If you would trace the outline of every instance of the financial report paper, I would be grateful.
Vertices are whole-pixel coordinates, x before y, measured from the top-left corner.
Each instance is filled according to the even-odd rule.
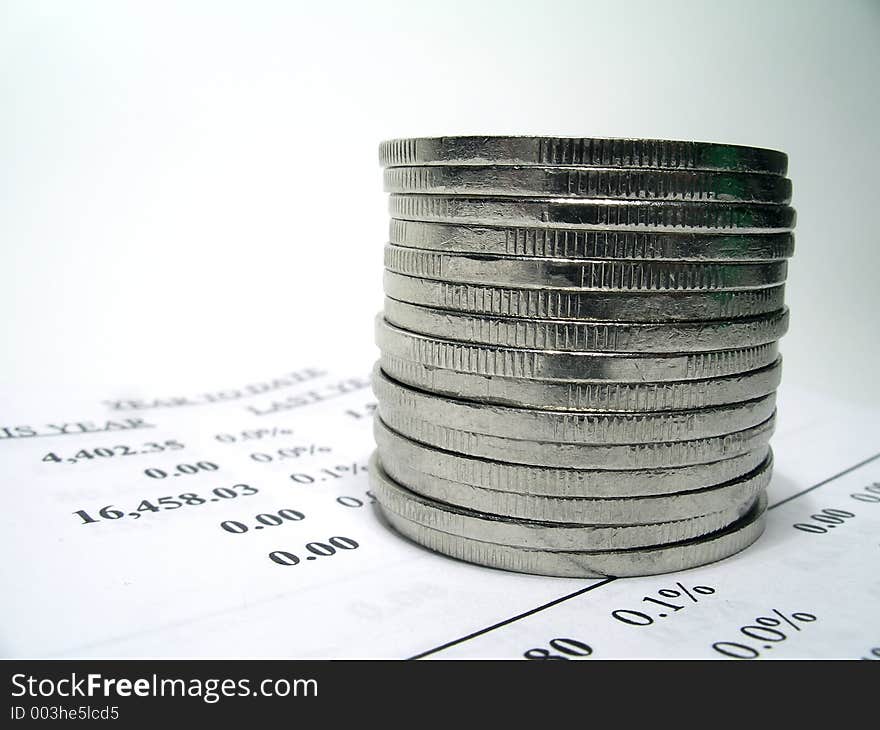
[[[210,392],[69,392],[62,398],[37,398],[14,390],[1,397],[0,447],[4,481],[0,519],[3,588],[0,654],[7,657],[487,658],[592,660],[604,658],[715,658],[726,661],[783,658],[880,658],[880,414],[785,385],[781,388],[766,533],[754,546],[726,561],[679,573],[631,579],[580,580],[516,574],[463,563],[429,551],[395,534],[381,517],[368,483],[374,402],[366,362],[350,373],[312,366]]]

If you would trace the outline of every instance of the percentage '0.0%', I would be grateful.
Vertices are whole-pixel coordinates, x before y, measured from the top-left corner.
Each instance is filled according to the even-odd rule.
[[[766,651],[771,650],[777,642],[782,642],[794,635],[790,632],[784,633],[790,629],[798,633],[802,631],[800,624],[813,622],[817,621],[817,616],[804,612],[794,612],[789,615],[783,613],[777,609],[772,609],[773,616],[765,616],[754,618],[754,624],[741,627],[739,632],[760,645],[758,649],[750,644],[726,641],[716,642],[712,645],[713,649],[724,656],[739,659],[753,659],[762,656],[761,650]],[[785,627],[785,632],[780,628]]]
[[[234,434],[230,433],[225,433],[215,434],[214,438],[219,442],[224,443],[235,443],[239,441],[245,441],[269,439],[293,434],[293,429],[279,427],[275,427],[244,430]]]
[[[308,445],[279,448],[270,453],[262,452],[255,452],[250,454],[251,459],[259,463],[270,463],[276,460],[289,459],[294,459],[319,453],[328,453],[332,451],[331,447],[320,446],[313,444]]]

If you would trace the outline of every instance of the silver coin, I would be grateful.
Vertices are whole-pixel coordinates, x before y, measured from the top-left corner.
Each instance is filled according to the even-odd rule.
[[[790,233],[752,234],[683,233],[666,231],[581,230],[568,228],[456,225],[440,223],[392,219],[390,223],[389,240],[394,245],[454,253],[574,259],[678,260],[687,261],[758,261],[779,260],[791,257],[794,252],[794,236]]]
[[[391,245],[385,247],[384,263],[387,270],[407,276],[461,283],[488,284],[520,288],[635,291],[707,291],[753,289],[776,286],[786,280],[787,263],[783,261],[757,263],[675,262],[557,259],[530,257],[505,257],[442,253]]]
[[[388,477],[381,465],[378,454],[374,453],[369,464],[370,483],[381,506],[411,521],[448,533],[472,539],[521,547],[548,550],[609,550],[645,547],[680,542],[720,530],[742,517],[753,506],[756,495],[737,503],[722,511],[699,516],[646,524],[566,524],[516,519],[466,509],[434,500],[414,492]]]
[[[414,305],[386,297],[384,309],[385,318],[395,326],[428,336],[447,338],[464,342],[505,347],[561,351],[600,352],[683,353],[748,348],[779,340],[788,328],[788,308],[750,318],[696,322],[654,323],[599,322],[491,317]]]
[[[566,352],[547,350],[485,346],[426,336],[399,328],[389,323],[380,313],[376,319],[376,343],[381,351],[404,360],[418,362],[430,367],[489,377],[547,381],[590,382],[601,388],[604,382],[631,383],[705,380],[746,373],[764,368],[774,363],[778,357],[778,342],[772,342],[747,348],[698,353],[668,354]]]
[[[775,427],[775,414],[762,423],[752,427],[720,436],[681,441],[634,444],[587,444],[512,438],[490,435],[446,427],[398,409],[387,409],[379,415],[389,428],[410,439],[435,448],[463,455],[507,463],[570,469],[611,470],[638,470],[677,467],[716,462],[766,448]]]
[[[754,173],[568,167],[445,166],[388,167],[384,172],[384,188],[386,192],[399,193],[481,196],[556,197],[643,200],[678,200],[696,202],[759,202],[783,204],[791,201],[791,181],[780,176]]]
[[[401,219],[453,223],[567,227],[595,229],[642,230],[647,228],[750,233],[768,233],[789,231],[795,226],[795,213],[792,207],[773,204],[745,204],[598,200],[453,197],[449,196],[392,194],[389,198],[389,210],[392,217]]]
[[[391,476],[416,491],[444,501],[488,512],[495,511],[516,516],[541,515],[540,519],[555,521],[552,515],[565,511],[560,505],[570,505],[579,500],[590,499],[595,511],[608,501],[602,522],[612,522],[626,514],[630,504],[641,504],[646,498],[669,497],[668,503],[681,502],[678,508],[682,514],[706,514],[723,508],[724,491],[711,491],[725,485],[739,482],[745,475],[759,467],[771,454],[766,446],[720,461],[669,468],[643,469],[570,469],[512,464],[453,453],[421,444],[391,429],[377,416],[373,424],[373,432],[386,469]],[[486,507],[491,502],[497,506],[494,510]]]
[[[383,415],[392,410],[415,413],[435,423],[449,428],[516,439],[527,438],[577,444],[638,444],[652,442],[684,441],[721,435],[755,426],[770,417],[775,409],[775,393],[743,402],[694,410],[633,412],[593,411],[555,411],[506,406],[460,400],[429,394],[404,385],[387,377],[377,363],[373,371],[372,386],[378,401],[378,411]]]
[[[552,576],[587,578],[614,576],[619,577],[633,577],[681,571],[721,560],[743,550],[760,537],[764,528],[764,515],[767,505],[766,494],[761,494],[748,514],[721,531],[698,538],[664,546],[624,550],[588,551],[552,551],[515,547],[461,537],[419,524],[383,507],[382,511],[393,528],[418,544],[451,557],[481,565],[518,572]]]
[[[569,165],[593,167],[612,167],[699,170],[731,170],[786,175],[788,156],[776,150],[736,145],[674,140],[611,138],[500,136],[448,136],[444,137],[394,139],[382,142],[379,149],[380,162],[383,167],[438,164],[479,165]]]
[[[728,514],[737,509],[736,505],[751,503],[770,479],[770,472],[744,482],[709,488],[684,495],[674,495],[635,499],[604,499],[574,498],[566,499],[502,492],[494,492],[416,472],[405,465],[396,464],[396,474],[387,464],[388,455],[383,453],[381,459],[389,476],[412,491],[434,500],[473,511],[492,514],[512,519],[567,524],[641,525],[688,520],[710,514],[718,516],[718,511]],[[714,505],[712,511],[693,514],[698,508],[691,500],[691,495],[707,498],[698,500],[700,510],[708,504]],[[663,540],[651,538],[646,544],[657,544]],[[474,534],[475,539],[490,539]],[[456,530],[448,529],[455,534],[464,534]],[[490,541],[507,542],[494,539]]]
[[[423,306],[495,316],[522,318],[589,320],[611,320],[627,322],[668,322],[702,320],[737,319],[776,311],[784,307],[784,285],[758,289],[729,291],[577,291],[557,289],[524,289],[456,283],[406,276],[385,270],[383,281],[385,294],[393,299]]]
[[[781,359],[764,369],[717,379],[650,383],[603,383],[553,382],[462,372],[404,359],[383,351],[380,360],[381,369],[393,379],[414,388],[450,398],[544,410],[583,411],[670,411],[707,408],[746,401],[773,393],[779,385],[781,377]]]
[[[757,467],[734,479],[675,494],[655,494],[637,497],[595,497],[591,495],[564,497],[489,489],[441,477],[419,469],[418,465],[437,452],[388,431],[389,437],[378,443],[382,467],[391,478],[415,492],[438,501],[477,511],[520,519],[577,524],[647,524],[687,518],[726,510],[754,498],[770,481],[772,456],[767,449],[758,455],[764,456]],[[640,478],[635,472],[608,472],[613,480],[627,474]],[[525,469],[508,464],[509,469]],[[431,464],[428,469],[438,470]]]

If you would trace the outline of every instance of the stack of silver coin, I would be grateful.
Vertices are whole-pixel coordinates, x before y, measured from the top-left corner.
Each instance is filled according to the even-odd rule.
[[[445,137],[387,141],[379,148],[392,219],[385,255],[385,309],[376,322],[381,357],[373,376],[378,405],[371,481],[385,517],[400,533],[433,550],[479,564],[537,574],[586,577],[643,575],[679,570],[715,561],[742,550],[761,535],[772,462],[770,445],[781,365],[776,344],[788,326],[784,287],[795,219],[785,153],[731,145],[656,140],[511,137]]]

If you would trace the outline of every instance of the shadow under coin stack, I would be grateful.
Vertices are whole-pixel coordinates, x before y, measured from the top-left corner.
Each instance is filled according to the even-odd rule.
[[[794,215],[786,154],[766,149],[676,141],[507,137],[446,137],[388,141],[380,149],[392,219],[385,255],[385,310],[376,322],[381,358],[374,372],[377,452],[371,463],[372,487],[387,519],[400,533],[431,549],[466,561],[520,572],[577,577],[645,575],[685,569],[721,559],[744,549],[761,535],[772,462],[770,447],[781,364],[776,346],[789,321],[783,298],[787,259],[793,252]]]

